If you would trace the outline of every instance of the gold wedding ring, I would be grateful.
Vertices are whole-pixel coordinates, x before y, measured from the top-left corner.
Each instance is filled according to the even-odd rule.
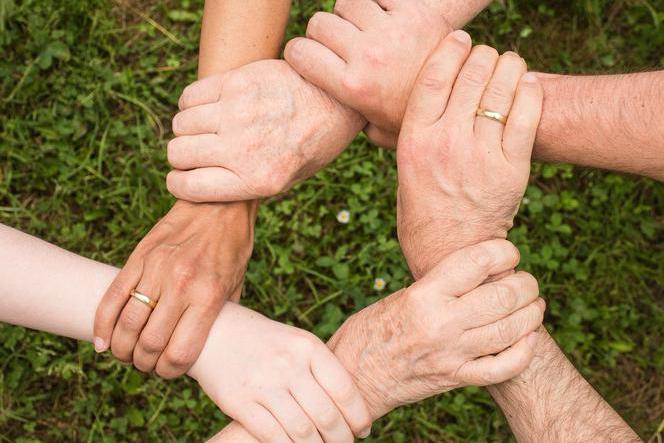
[[[481,108],[479,108],[476,113],[477,116],[484,117],[498,122],[504,125],[507,123],[507,116],[504,115],[498,112],[488,110]]]
[[[153,300],[149,297],[143,294],[138,292],[134,289],[132,289],[130,293],[131,297],[132,297],[142,303],[149,307],[150,309],[154,309],[156,307],[157,303],[157,302]]]

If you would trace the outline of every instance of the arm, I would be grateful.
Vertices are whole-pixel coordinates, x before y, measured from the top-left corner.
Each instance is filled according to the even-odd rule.
[[[346,6],[351,2],[339,2],[343,19],[321,12],[312,17],[307,30],[307,38],[293,39],[286,47],[285,55],[290,64],[308,80],[342,102],[357,110],[370,121],[365,131],[373,141],[383,146],[394,147],[414,80],[429,54],[438,43],[438,37],[463,24],[488,3],[480,1],[440,3],[423,0],[415,2],[385,2],[390,12],[389,17],[375,10],[375,17],[368,21],[360,8]],[[650,176],[660,180],[664,180],[664,126],[661,122],[660,104],[664,98],[664,71],[656,72],[608,76],[571,76],[541,75],[545,100],[541,124],[537,134],[534,157],[544,161],[565,162]],[[442,15],[450,25],[445,25],[437,18]]]
[[[365,430],[370,424],[368,411],[359,391],[346,371],[326,346],[312,334],[268,319],[257,313],[233,303],[227,303],[215,320],[202,352],[187,374],[196,379],[206,393],[224,412],[245,424],[247,429],[263,441],[289,441],[294,427],[298,432],[308,432],[312,442],[321,419],[320,408],[332,423],[320,432],[326,441],[348,441],[353,435],[349,428],[343,432],[347,422],[355,433]],[[87,341],[92,341],[94,312],[100,298],[117,273],[118,269],[82,257],[10,228],[0,225],[0,300],[0,321]],[[219,371],[219,362],[223,362],[223,377]],[[249,432],[241,430],[248,438]]]
[[[257,60],[273,58],[277,57],[283,41],[286,25],[289,15],[291,0],[206,0],[205,4],[200,44],[198,77],[202,78],[226,72]]]
[[[487,388],[504,413],[517,440],[522,443],[550,443],[578,441],[598,441],[616,443],[636,443],[642,441],[620,416],[582,376],[574,367],[544,328],[540,329],[535,357],[526,371],[512,380]]]
[[[466,22],[488,4],[489,0],[400,2],[383,0],[378,3],[391,10],[389,14],[372,0],[338,0],[335,6],[337,13],[350,20],[371,22],[379,25],[361,34],[352,23],[335,30],[325,26],[331,21],[338,24],[345,21],[334,14],[317,13],[310,23],[308,34],[313,35],[315,29],[330,37],[337,33],[345,45],[361,48],[353,55],[363,67],[351,70],[334,54],[312,40],[298,39],[305,47],[290,43],[285,51],[289,62],[298,69],[300,75],[284,62],[259,62],[236,70],[224,76],[217,76],[197,82],[186,89],[180,101],[182,111],[173,121],[174,132],[178,137],[168,145],[168,160],[174,168],[167,180],[169,191],[178,198],[193,201],[233,201],[272,196],[287,190],[296,183],[311,176],[341,153],[367,122],[362,115],[350,108],[365,111],[354,101],[345,99],[367,97],[367,87],[378,86],[379,93],[370,101],[378,110],[373,114],[362,112],[369,120],[375,116],[388,125],[404,107],[407,98],[399,93],[401,86],[410,87],[428,53],[451,28],[450,23],[458,25]],[[383,52],[399,67],[382,76],[385,61],[371,54],[364,65],[366,47],[383,47],[383,40],[403,42],[407,47],[396,45],[402,52],[393,51],[387,46]],[[330,75],[328,84],[350,87],[348,93],[332,97],[319,89],[321,83],[311,79],[307,73],[314,69],[324,81]],[[298,64],[294,62],[297,54],[307,53],[312,41],[317,49]],[[396,111],[382,112],[388,102]],[[399,7],[397,13],[395,5],[413,4],[415,8]],[[394,88],[393,82],[399,82],[400,88]],[[373,133],[373,123],[366,131]],[[317,85],[305,81],[300,74]]]
[[[285,387],[300,403],[307,400],[300,396],[298,384],[313,375],[340,406],[358,433],[368,434],[369,419],[375,419],[398,406],[462,386],[495,383],[511,378],[527,366],[533,355],[533,331],[542,323],[543,307],[534,278],[526,273],[514,274],[500,281],[478,286],[489,275],[513,268],[518,261],[518,254],[513,245],[505,241],[492,241],[454,253],[415,285],[394,294],[351,317],[337,332],[329,344],[343,365],[349,369],[369,407],[370,417],[353,382],[325,346],[310,334],[292,327],[276,323],[234,303],[226,303],[216,320],[202,352],[189,373],[221,408],[238,418],[264,441],[286,436],[261,412],[271,407],[270,397]],[[87,341],[91,340],[94,309],[106,286],[114,279],[117,269],[73,254],[13,229],[0,225],[0,264],[0,321],[19,325]],[[216,437],[215,441],[256,441],[237,421]],[[338,436],[331,441],[347,441],[351,436]],[[219,361],[224,361],[223,377],[219,371]]]
[[[133,362],[137,368],[145,372],[155,371],[166,379],[181,375],[193,364],[201,350],[210,327],[226,300],[239,300],[245,271],[252,250],[255,219],[258,205],[257,201],[247,201],[230,204],[213,204],[199,205],[179,200],[169,212],[138,245],[100,303],[95,324],[95,348],[101,352],[110,347],[116,357],[126,362]],[[199,62],[199,77],[218,74],[253,61],[277,56],[288,16],[290,0],[208,0],[205,5]],[[161,300],[162,308],[153,313],[128,295],[133,288],[156,301]]]
[[[485,47],[475,47],[459,71],[459,58],[467,54],[452,36],[446,39],[425,65],[411,97],[397,148],[397,158],[399,171],[398,212],[399,239],[408,262],[416,277],[425,274],[455,248],[463,247],[492,236],[502,237],[506,235],[527,184],[531,153],[539,119],[543,92],[534,74],[525,74],[525,63],[514,54],[499,55]],[[535,359],[524,373],[510,381],[491,387],[490,391],[504,411],[519,441],[526,442],[610,441],[621,442],[639,441],[633,431],[581,376],[542,327],[538,338]],[[510,116],[505,125],[474,115],[478,106],[504,113],[511,108]]]
[[[664,180],[664,122],[661,111],[664,100],[664,71],[622,75],[574,76],[540,75],[545,94],[543,117],[538,131],[534,155],[538,160],[570,163],[649,176],[658,180]]]

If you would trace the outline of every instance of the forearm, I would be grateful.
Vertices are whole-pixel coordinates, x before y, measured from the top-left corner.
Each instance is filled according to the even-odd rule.
[[[537,137],[534,154],[538,160],[561,162],[644,175],[664,181],[664,122],[661,111],[661,104],[664,100],[664,71],[620,75],[600,76],[559,76],[542,74],[541,79],[545,94],[543,114]]]
[[[504,412],[518,441],[544,443],[550,442],[593,441],[628,443],[641,441],[629,426],[576,370],[546,331],[541,327],[539,341],[535,357],[528,369],[516,378],[505,383],[488,387],[489,391]]]
[[[0,264],[0,283],[0,321],[48,332],[80,340],[92,341],[93,322],[98,302],[118,272],[116,268],[87,259],[0,224]]]
[[[445,12],[445,17],[452,28],[459,29],[465,26],[469,22],[490,4],[493,0],[468,0],[464,1],[452,0],[443,0],[442,2]]]
[[[205,5],[200,45],[198,78],[225,72],[257,60],[277,57],[283,40],[291,2],[290,0],[206,0]]]

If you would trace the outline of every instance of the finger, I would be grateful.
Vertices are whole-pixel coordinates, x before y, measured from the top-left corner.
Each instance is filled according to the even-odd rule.
[[[509,115],[519,80],[527,70],[526,62],[514,52],[508,52],[500,56],[492,77],[482,97],[480,108],[490,111],[497,112],[505,116]],[[475,133],[484,146],[496,147],[493,151],[502,152],[502,137],[504,128],[503,124],[485,117],[477,116],[475,122]]]
[[[341,101],[345,103],[348,97],[344,86],[343,88],[347,65],[344,60],[324,45],[314,40],[300,37],[290,40],[287,44],[284,50],[284,56],[287,62],[305,79]]]
[[[522,338],[539,328],[542,323],[545,307],[545,302],[541,299],[538,300],[515,312],[509,316],[489,325],[469,330],[464,332],[462,340],[462,346],[474,357],[480,357],[500,352],[513,345]]]
[[[197,168],[190,171],[172,171],[168,173],[166,182],[168,191],[178,199],[194,202],[227,202],[251,200],[264,197],[248,187],[242,179],[231,170],[220,167]]]
[[[290,439],[277,419],[264,407],[258,404],[254,404],[251,406],[242,408],[237,414],[233,414],[233,418],[239,422],[250,434],[261,442],[276,443],[291,443]]]
[[[404,3],[399,0],[376,0],[377,3],[385,10],[389,12],[397,9]]]
[[[272,394],[272,396],[262,404],[278,421],[291,439],[296,443],[304,442],[311,443],[322,443],[322,440],[314,424],[291,395],[287,392]]]
[[[155,368],[159,358],[166,348],[178,323],[182,316],[186,308],[180,297],[170,294],[166,292],[151,314],[145,326],[140,334],[138,341],[134,349],[133,358],[134,366],[143,372],[148,373],[152,372]]]
[[[459,378],[467,385],[485,386],[500,383],[515,377],[525,370],[533,359],[535,347],[537,343],[537,333],[533,332],[520,340],[515,344],[509,348],[495,356],[487,356],[465,363],[460,369],[458,373]]]
[[[202,79],[190,84],[183,90],[178,103],[179,108],[181,111],[192,107],[204,104],[216,103],[220,98],[224,77],[224,75],[214,75]]]
[[[447,36],[429,58],[422,69],[411,94],[403,123],[414,124],[419,126],[430,125],[438,121],[445,111],[448,100],[458,75],[470,53],[471,43],[471,36],[464,31],[454,31]]]
[[[364,130],[366,135],[371,142],[380,147],[388,149],[392,149],[396,148],[398,139],[398,134],[388,132],[379,128],[372,124],[368,124]]]
[[[95,316],[94,329],[94,345],[97,352],[105,352],[110,346],[112,334],[118,319],[130,296],[130,291],[135,288],[139,281],[143,272],[143,262],[136,254],[132,254],[125,265],[115,278],[98,305]]]
[[[349,374],[330,350],[324,347],[316,350],[312,357],[311,370],[315,379],[333,401],[349,426],[355,436],[364,436],[369,434],[372,421],[368,408],[359,390]]]
[[[161,378],[170,379],[178,377],[186,373],[196,361],[202,350],[216,316],[210,313],[218,310],[216,308],[209,311],[204,310],[196,306],[189,306],[182,315],[164,351],[160,356],[154,369]]]
[[[531,275],[525,272],[518,273],[509,275],[497,281],[486,283],[455,300],[453,309],[457,313],[462,328],[470,329],[488,325],[504,318],[535,301],[539,295],[538,281]]]
[[[325,391],[319,385],[312,376],[308,377],[305,376],[298,380],[298,384],[292,387],[290,392],[293,397],[306,413],[315,425],[323,439],[327,443],[336,443],[353,442],[353,434],[349,426],[346,422],[341,413]]]
[[[505,271],[513,269],[518,265],[520,258],[519,251],[513,244],[506,240],[491,240],[455,251],[446,257],[426,275],[415,284],[422,288],[426,294],[428,292],[437,294],[443,292],[451,296],[460,296],[477,287],[491,275],[499,274]]]
[[[374,0],[337,0],[334,9],[334,13],[350,22],[351,23],[361,30],[371,27],[373,24],[385,17],[385,12]]]
[[[204,104],[188,108],[175,115],[172,122],[172,128],[173,132],[176,136],[191,135],[210,133],[216,133],[219,129],[219,124],[221,112],[219,108],[220,106],[219,102]]]
[[[218,166],[225,167],[228,161],[238,154],[237,152],[224,146],[223,139],[216,134],[209,134],[204,134],[189,136],[182,136],[172,139],[167,146],[167,157],[170,164],[173,168],[181,170],[187,170],[205,167],[211,167]]]
[[[132,297],[131,296],[121,313],[111,338],[111,348],[114,356],[120,360],[127,363],[132,362],[133,354],[134,349],[143,328],[151,314],[152,309],[142,302]],[[136,288],[136,291],[148,297],[153,301],[158,302],[160,296],[159,267],[159,263],[154,264],[148,263],[146,266],[146,270]]]
[[[306,33],[307,38],[312,39],[320,43],[332,51],[344,60],[348,61],[351,54],[351,50],[360,36],[360,31],[355,25],[334,14],[323,12],[317,12],[311,18],[308,23]]]
[[[477,110],[479,107],[482,96],[493,74],[498,58],[498,54],[496,50],[488,46],[482,45],[478,45],[473,48],[470,55],[459,74],[451,95],[446,113],[454,124],[473,129]]]
[[[517,88],[515,99],[503,134],[503,152],[508,161],[516,166],[529,167],[532,150],[542,112],[543,92],[541,84],[534,73],[526,73],[521,79]]]

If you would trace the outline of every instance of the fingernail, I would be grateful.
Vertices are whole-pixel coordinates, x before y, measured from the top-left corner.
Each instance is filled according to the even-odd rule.
[[[522,78],[522,80],[526,83],[536,83],[538,82],[538,78],[537,75],[531,72],[527,72],[529,73],[524,74]]]
[[[362,439],[368,438],[371,432],[371,427],[370,427],[359,433],[358,437]]]
[[[452,33],[453,38],[462,43],[466,44],[471,42],[471,38],[469,34],[466,32],[462,30],[457,30]]]
[[[538,334],[535,332],[531,332],[527,337],[527,342],[530,347],[535,347],[536,343],[537,345],[538,338]]]
[[[106,350],[106,346],[105,342],[102,338],[98,337],[95,337],[93,342],[96,352],[100,353],[105,351]]]

